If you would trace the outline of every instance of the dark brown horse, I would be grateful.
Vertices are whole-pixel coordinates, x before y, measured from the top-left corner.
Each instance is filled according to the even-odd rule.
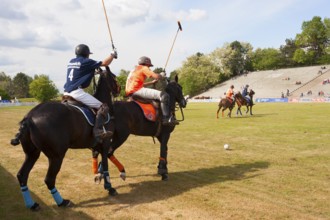
[[[39,204],[34,201],[30,195],[29,190],[27,185],[29,174],[39,157],[41,152],[45,154],[49,162],[48,170],[45,179],[46,184],[57,205],[65,208],[71,204],[70,200],[63,199],[55,185],[57,175],[60,170],[64,157],[68,149],[93,148],[100,152],[103,158],[102,163],[104,170],[104,188],[108,190],[110,194],[116,194],[116,191],[111,186],[107,160],[107,156],[110,145],[110,140],[104,140],[102,144],[97,143],[93,136],[93,128],[86,120],[81,112],[71,105],[63,104],[59,102],[46,102],[38,105],[31,110],[23,119],[20,123],[20,128],[17,136],[25,154],[25,160],[18,172],[17,176],[21,189],[26,207],[32,210],[40,210]],[[112,94],[118,92],[118,85],[113,75],[107,67],[107,71],[100,72],[100,78],[94,96],[103,103],[108,104],[111,114],[112,104]],[[12,144],[19,144],[12,141]],[[105,127],[109,126],[109,122]]]
[[[235,98],[238,108],[237,107],[237,112],[236,114],[240,113],[240,115],[242,115],[241,108],[242,106],[246,106],[247,107],[246,114],[249,112],[250,112],[250,115],[253,115],[252,111],[253,103],[253,97],[255,93],[251,88],[248,94],[248,97],[243,97],[241,93],[239,92],[235,94]]]
[[[229,111],[229,112],[227,116],[230,117],[231,117],[231,113],[233,108],[234,108],[235,104],[235,101],[231,100],[228,98],[222,98],[219,103],[218,106],[217,114],[216,117],[219,118],[219,112],[222,108],[222,117],[224,117],[224,112],[228,107]]]
[[[167,159],[168,142],[171,134],[175,130],[175,125],[171,126],[163,126],[160,119],[155,122],[147,120],[143,114],[139,106],[134,102],[118,101],[113,104],[114,110],[115,122],[115,130],[108,157],[117,167],[120,172],[123,179],[126,174],[124,167],[113,155],[116,149],[122,145],[126,141],[130,134],[141,136],[149,136],[156,137],[160,144],[160,157],[158,167],[158,174],[162,176],[162,180],[168,180]],[[186,108],[186,100],[183,95],[182,88],[178,83],[178,77],[175,77],[175,80],[168,83],[165,90],[170,96],[170,104],[171,114],[175,115],[176,102],[178,103],[181,111],[183,117],[182,108]],[[94,152],[92,157],[97,158],[97,153]]]

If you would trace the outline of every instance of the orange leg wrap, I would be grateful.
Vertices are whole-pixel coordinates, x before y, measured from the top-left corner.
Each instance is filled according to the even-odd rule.
[[[96,158],[92,158],[92,172],[95,174],[99,173],[98,172],[98,159]]]
[[[123,172],[124,171],[124,167],[117,159],[114,155],[113,155],[109,157],[110,161],[117,167],[120,172]]]

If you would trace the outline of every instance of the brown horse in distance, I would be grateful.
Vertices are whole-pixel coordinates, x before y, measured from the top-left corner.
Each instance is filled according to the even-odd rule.
[[[224,112],[228,107],[229,111],[229,112],[227,116],[230,117],[231,117],[231,113],[233,108],[234,108],[235,104],[235,101],[233,101],[227,98],[222,98],[219,103],[218,106],[219,107],[217,111],[217,118],[219,118],[219,112],[222,108],[222,117],[224,117]]]

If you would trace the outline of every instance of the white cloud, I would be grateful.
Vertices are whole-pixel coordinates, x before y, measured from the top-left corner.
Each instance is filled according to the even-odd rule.
[[[104,0],[106,7],[114,42],[119,52],[119,58],[112,63],[111,68],[115,73],[122,69],[130,70],[136,63],[138,58],[143,55],[150,56],[156,67],[162,67],[165,63],[177,29],[176,21],[180,19],[183,29],[177,37],[166,71],[171,71],[179,67],[186,58],[198,52],[207,53],[222,45],[226,42],[237,40],[248,42],[254,46],[280,46],[278,42],[284,42],[286,37],[294,37],[295,32],[300,29],[302,22],[316,15],[329,17],[328,9],[330,4],[327,0],[281,0],[277,1],[263,0],[234,0],[230,1],[222,0],[210,0],[206,1],[194,0],[189,1],[183,0],[114,0],[108,1]],[[62,91],[66,72],[66,64],[74,55],[74,47],[81,42],[89,45],[94,53],[92,59],[101,60],[112,50],[103,9],[102,1],[80,0],[67,0],[55,1],[31,0],[23,2],[19,0],[0,0],[0,70],[12,76],[19,72],[23,72],[31,76],[35,74],[48,74],[58,87]]]
[[[146,21],[149,15],[151,5],[149,0],[130,1],[126,0],[113,0],[115,1],[110,1],[110,6],[106,6],[106,10],[108,14],[108,11],[110,16],[116,21],[120,23],[125,25],[129,25],[137,23]]]

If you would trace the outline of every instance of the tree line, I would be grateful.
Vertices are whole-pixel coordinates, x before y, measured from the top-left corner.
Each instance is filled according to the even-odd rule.
[[[199,52],[186,58],[181,67],[171,72],[170,77],[177,75],[186,95],[194,96],[230,78],[252,71],[277,69],[316,65],[330,64],[330,19],[314,16],[311,21],[303,21],[300,32],[294,38],[286,39],[285,44],[280,46],[280,48],[258,48],[254,50],[253,46],[247,42],[234,41],[230,43],[226,43],[221,47],[217,48],[209,54],[204,54]],[[58,96],[58,91],[53,82],[45,75],[36,75],[33,79],[23,73],[19,73],[12,79],[3,72],[0,75],[0,96],[7,98],[20,97],[35,97],[40,101],[44,101],[52,99]],[[122,99],[125,95],[124,89],[129,71],[122,69],[117,77],[122,89],[121,94]],[[154,88],[163,89],[164,83],[160,81]],[[164,70],[161,68],[155,68],[154,72],[159,73]],[[87,89],[91,94],[93,90],[91,87]]]
[[[23,73],[19,73],[14,76],[12,80],[10,76],[7,76],[4,72],[0,72],[0,96],[2,100],[10,100],[16,98],[27,98],[32,97],[36,99],[41,102],[51,100],[57,98],[59,92],[55,85],[49,78],[49,76],[43,74],[39,75],[35,75],[33,78]]]

